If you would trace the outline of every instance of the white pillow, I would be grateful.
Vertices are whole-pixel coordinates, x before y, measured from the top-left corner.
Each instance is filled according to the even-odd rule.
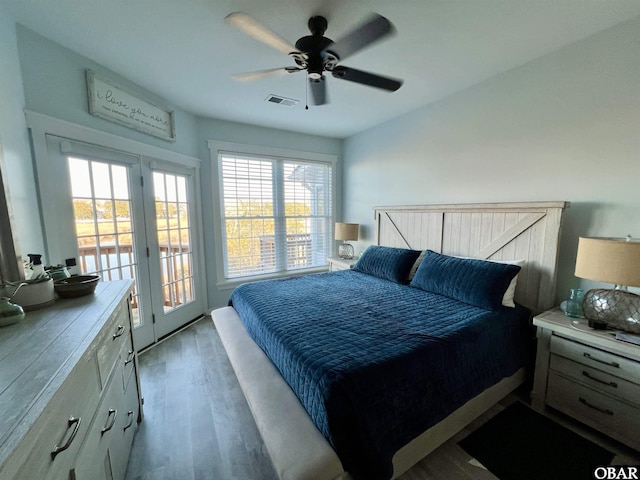
[[[515,260],[511,261],[494,261],[500,263],[504,263],[516,265],[521,267],[520,271],[512,280],[503,297],[502,304],[504,306],[515,308],[514,297],[517,284],[518,277],[520,273],[524,267],[526,260]],[[492,259],[488,261],[493,261]]]

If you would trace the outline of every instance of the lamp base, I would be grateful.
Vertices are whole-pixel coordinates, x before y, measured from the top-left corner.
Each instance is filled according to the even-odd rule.
[[[589,324],[598,324],[605,323],[608,327],[633,333],[640,333],[640,296],[627,291],[624,289],[615,288],[617,289],[593,289],[588,291],[584,297],[583,306],[583,314],[589,320]]]
[[[339,245],[338,252],[338,256],[342,259],[353,259],[354,257],[354,249],[352,245],[347,243],[344,243]]]

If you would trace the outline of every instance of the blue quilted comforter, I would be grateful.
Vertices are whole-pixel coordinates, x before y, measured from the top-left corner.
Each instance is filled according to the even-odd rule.
[[[445,297],[354,271],[342,271],[331,273],[244,284],[235,289],[230,300],[252,338],[266,353],[295,393],[315,424],[336,451],[345,469],[355,477],[369,480],[390,478],[392,474],[392,456],[403,445],[487,388],[524,365],[530,333],[527,320],[529,312],[525,308],[508,309],[498,314]]]

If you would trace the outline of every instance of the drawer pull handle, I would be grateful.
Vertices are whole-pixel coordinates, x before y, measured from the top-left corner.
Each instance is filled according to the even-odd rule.
[[[602,408],[594,405],[590,403],[585,399],[581,397],[579,397],[579,401],[588,407],[605,414],[612,416],[614,415],[614,412],[608,409]]]
[[[125,331],[125,326],[121,325],[120,324],[117,328],[116,333],[113,334],[113,338],[114,340],[119,337],[123,335]]]
[[[101,430],[101,435],[103,435],[107,432],[112,429],[115,423],[117,415],[117,409],[111,409],[111,407],[108,411],[108,415],[107,420],[108,422],[110,417],[112,419],[111,420],[108,426],[103,427]]]
[[[124,365],[126,365],[132,362],[134,358],[135,354],[134,351],[130,351],[132,350],[128,351],[128,356],[125,362],[124,361]]]
[[[602,380],[593,376],[588,372],[583,370],[582,375],[592,380],[607,386],[610,386],[614,388],[617,388],[617,383],[612,381],[608,382],[604,380]]]
[[[131,411],[131,410],[127,412],[127,415],[129,419],[128,424],[122,429],[126,431],[133,423],[134,419],[134,411]]]
[[[588,353],[584,351],[583,356],[589,359],[615,368],[619,368],[620,367],[619,363],[615,362],[610,362],[601,360],[597,358],[593,357]]]
[[[75,438],[78,432],[81,421],[81,417],[75,417],[71,416],[68,420],[68,425],[67,430],[73,426],[73,429],[71,434],[63,446],[58,446],[57,444],[51,452],[51,456],[52,460],[60,453],[65,450],[68,449],[71,444]]]

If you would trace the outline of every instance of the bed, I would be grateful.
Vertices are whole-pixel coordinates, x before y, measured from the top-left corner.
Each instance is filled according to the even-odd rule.
[[[559,231],[564,202],[393,207],[375,209],[377,248],[368,249],[357,271],[344,271],[285,280],[247,284],[233,292],[233,306],[215,310],[212,316],[280,479],[387,478],[396,478],[523,382],[526,328],[500,327],[513,324],[526,325],[529,311],[536,312],[553,306]],[[488,258],[499,261],[525,260],[522,268],[505,263],[491,263],[490,271],[517,273],[516,306],[510,309],[496,303],[475,305],[476,297],[484,302],[485,295],[456,298],[460,278],[440,292],[442,282],[433,283],[433,274],[441,265],[465,265],[465,270],[490,264],[458,257]],[[402,275],[396,279],[374,274],[378,264],[364,261],[389,252],[405,255]],[[337,339],[344,333],[354,353],[321,354],[334,349],[325,339]],[[421,268],[408,270],[422,251],[427,251],[419,265],[430,263],[427,276]],[[415,367],[425,360],[416,351],[440,365],[429,370]],[[428,325],[420,317],[425,309],[423,305],[437,321]],[[500,341],[502,355],[491,355],[490,347]],[[442,382],[446,376],[458,378],[458,383],[450,386]],[[403,275],[413,275],[412,286],[402,285]],[[414,367],[398,363],[404,357],[414,362]],[[489,365],[490,374],[479,368],[483,361]],[[458,362],[451,360],[461,356],[474,361]],[[316,305],[314,296],[325,300],[324,306]],[[318,366],[319,357],[327,357],[325,366]],[[293,336],[287,347],[283,338]],[[484,347],[467,348],[473,342]],[[297,295],[298,301],[286,306]],[[459,363],[457,368],[442,367]],[[393,375],[379,374],[384,369]],[[437,375],[447,368],[447,375]]]

